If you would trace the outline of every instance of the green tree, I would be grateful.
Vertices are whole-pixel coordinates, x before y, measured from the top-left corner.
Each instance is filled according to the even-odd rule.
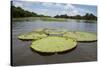
[[[16,7],[12,5],[11,7],[12,17],[16,18],[19,17],[51,17],[49,16],[39,15],[33,12],[28,11],[23,9],[20,7]]]

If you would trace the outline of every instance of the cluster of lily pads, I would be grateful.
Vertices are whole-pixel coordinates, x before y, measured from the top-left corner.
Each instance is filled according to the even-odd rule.
[[[88,42],[86,41],[96,41],[97,39],[97,37],[95,33],[83,32],[69,31],[65,29],[60,29],[62,30],[56,29],[38,29],[36,30],[32,30],[34,31],[23,34],[19,35],[18,38],[22,40],[32,40],[32,44],[29,46],[34,50],[39,52],[50,53],[61,52],[69,50],[77,46],[77,42],[80,41],[86,42],[84,41]]]

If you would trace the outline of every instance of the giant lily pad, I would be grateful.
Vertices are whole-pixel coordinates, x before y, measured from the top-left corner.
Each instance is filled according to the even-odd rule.
[[[75,40],[68,38],[68,39],[61,37],[54,36],[51,36],[38,40],[32,42],[31,48],[36,51],[41,52],[51,53],[54,52],[61,52],[69,50],[75,47],[76,47],[77,43]]]
[[[52,35],[61,35],[67,32],[67,30],[65,29],[46,29],[44,30],[45,34]]]
[[[17,37],[20,39],[25,40],[33,40],[40,39],[46,37],[47,37],[47,35],[43,33],[39,34],[41,33],[32,32],[28,32],[30,33],[23,34]]]
[[[44,33],[45,27],[44,29],[41,28],[39,29],[32,30],[34,31],[32,32],[41,33],[39,34]]]
[[[68,32],[64,34],[63,37],[69,37],[77,40],[78,41],[96,41],[97,39],[97,37],[95,33],[83,32]]]

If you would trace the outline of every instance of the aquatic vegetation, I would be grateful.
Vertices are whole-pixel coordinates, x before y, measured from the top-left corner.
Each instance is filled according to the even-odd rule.
[[[33,40],[31,46],[30,47],[34,50],[40,52],[49,53],[60,52],[67,51],[77,46],[77,41],[87,42],[87,41],[91,42],[89,41],[96,41],[97,39],[97,37],[95,33],[84,32],[80,32],[68,31],[64,29],[60,30],[53,29],[49,29],[45,28],[47,29],[40,29],[34,30],[31,32],[23,34],[17,37],[20,39],[25,40]]]
[[[32,43],[31,48],[37,51],[42,52],[48,52],[46,53],[51,52],[49,53],[54,52],[61,52],[69,50],[73,48],[77,45],[77,42],[74,40],[69,38],[67,39],[60,37],[50,36],[36,41],[34,41]]]
[[[46,29],[44,30],[45,34],[50,35],[61,35],[67,32],[67,30],[65,29]]]
[[[41,33],[32,32],[28,32],[30,33],[23,34],[17,37],[20,39],[25,40],[35,40],[40,39],[46,37],[47,37],[47,35],[42,33],[40,34]]]
[[[64,34],[63,37],[67,37],[75,39],[78,41],[96,41],[97,39],[97,37],[95,33],[83,32],[68,32]]]
[[[43,34],[45,29],[36,29],[34,30],[33,31],[33,32],[38,33],[40,33],[41,34],[42,32]]]

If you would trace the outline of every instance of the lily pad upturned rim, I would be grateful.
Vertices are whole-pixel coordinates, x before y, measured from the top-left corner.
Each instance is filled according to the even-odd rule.
[[[69,38],[68,39],[66,39],[62,37],[57,37],[57,36],[50,36],[36,41],[33,41],[31,46],[29,47],[38,52],[41,52],[41,53],[60,53],[60,52],[68,51],[74,48],[77,46],[77,43],[76,40],[74,40]],[[44,45],[44,43],[46,43],[47,42],[47,44]],[[44,39],[44,43],[42,43]],[[54,41],[54,43],[51,42]],[[37,43],[36,45],[35,43]],[[59,44],[60,42],[61,44]],[[38,45],[40,45],[39,47]],[[57,42],[56,42],[57,39]],[[45,40],[47,40],[45,41]],[[50,38],[50,39],[49,38]],[[49,41],[50,40],[50,41]],[[60,41],[59,41],[60,40]],[[57,43],[58,42],[58,43]],[[37,46],[38,46],[38,47]],[[53,47],[52,46],[53,46]],[[56,46],[56,47],[55,47]],[[43,49],[43,50],[42,50]]]

